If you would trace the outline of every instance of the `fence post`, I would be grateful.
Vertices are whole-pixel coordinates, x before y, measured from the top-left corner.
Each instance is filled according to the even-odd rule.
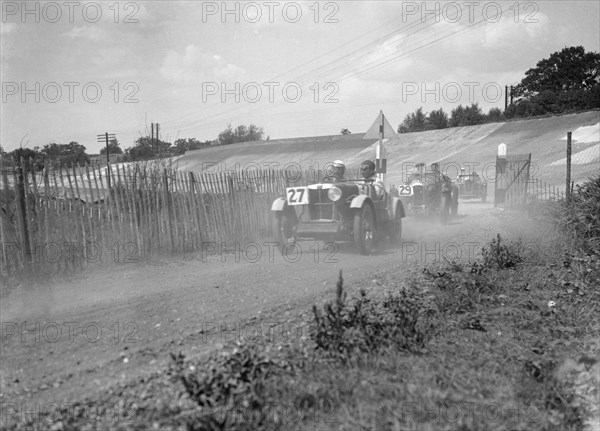
[[[26,199],[25,193],[26,193],[24,182],[24,165],[23,158],[21,158],[20,163],[15,174],[16,178],[16,183],[17,213],[19,225],[19,230],[24,251],[23,256],[23,266],[26,274],[30,273],[31,256],[32,252],[30,247],[29,234],[27,220],[27,215],[25,199]]]
[[[566,195],[567,201],[570,201],[571,195],[570,191],[571,177],[571,153],[572,147],[571,143],[572,137],[572,132],[567,132],[567,148],[566,163],[567,167],[566,178]]]

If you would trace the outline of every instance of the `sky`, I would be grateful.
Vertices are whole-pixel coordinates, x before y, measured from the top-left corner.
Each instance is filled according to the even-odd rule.
[[[272,139],[339,134],[344,127],[355,133],[367,131],[381,109],[395,129],[406,116],[421,106],[426,113],[442,107],[448,113],[457,106],[478,103],[485,113],[492,107],[504,108],[504,87],[518,83],[537,62],[566,47],[582,45],[586,51],[600,52],[600,1],[471,1],[443,2],[347,1],[181,2],[177,1],[39,2],[3,1],[0,34],[2,97],[0,120],[0,144],[6,150],[75,141],[86,146],[89,155],[100,151],[97,134],[114,133],[123,148],[131,147],[137,138],[150,135],[151,123],[160,123],[160,138],[170,142],[180,138],[212,140],[228,126],[256,124]]]

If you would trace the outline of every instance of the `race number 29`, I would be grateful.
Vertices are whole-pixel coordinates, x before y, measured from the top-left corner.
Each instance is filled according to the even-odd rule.
[[[413,191],[411,186],[409,185],[402,185],[398,187],[398,189],[400,196],[411,196],[413,195]]]
[[[287,196],[287,200],[289,205],[301,205],[308,204],[308,189],[305,187],[294,187],[286,189]]]

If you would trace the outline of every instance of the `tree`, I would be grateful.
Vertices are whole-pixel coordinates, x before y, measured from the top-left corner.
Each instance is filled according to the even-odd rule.
[[[428,130],[448,128],[448,115],[444,112],[442,108],[441,109],[430,112],[427,117],[427,122],[426,129]]]
[[[247,127],[244,125],[238,125],[234,131],[229,123],[228,127],[218,135],[218,145],[227,145],[241,142],[256,141],[261,140],[264,134],[263,128],[258,127],[252,123]]]
[[[123,154],[123,152],[117,139],[116,139],[109,141],[108,147],[109,151],[109,155],[112,154]],[[103,146],[100,150],[100,155],[105,155],[106,153],[106,146]]]
[[[42,148],[41,153],[45,159],[47,159],[57,164],[62,167],[66,166],[70,166],[74,164],[80,165],[89,163],[89,158],[86,152],[86,147],[75,141],[72,141],[68,144],[63,144],[51,143],[46,145]]]
[[[132,147],[126,149],[125,152],[130,160],[134,161],[139,160],[146,160],[157,157],[163,157],[170,154],[171,143],[163,141],[159,139],[152,139],[151,137],[145,136],[137,139]]]
[[[425,130],[427,124],[427,120],[426,116],[423,112],[422,108],[419,108],[413,113],[408,114],[398,128],[398,133],[406,133],[417,132]]]
[[[477,103],[467,107],[460,105],[456,108],[452,110],[451,115],[449,122],[449,127],[458,127],[469,126],[473,125],[482,124],[484,120],[484,116],[482,112]]]
[[[562,51],[551,54],[548,59],[543,59],[537,63],[536,67],[525,72],[525,77],[514,89],[516,96],[528,99],[541,93],[545,90],[549,90],[557,94],[564,92],[583,90],[590,90],[600,84],[600,54],[593,52],[586,53],[582,45],[575,47],[566,47]]]
[[[6,154],[12,161],[14,165],[18,165],[22,158],[28,170],[38,170],[42,169],[44,165],[43,160],[43,155],[38,151],[38,147],[33,149],[20,147]]]
[[[348,129],[347,128],[343,128],[342,130],[341,128],[341,135],[347,135],[351,134],[351,131]]]
[[[525,116],[562,113],[567,111],[591,109],[600,107],[600,54],[593,52],[586,52],[582,46],[564,48],[562,51],[551,54],[549,58],[539,61],[535,67],[528,70],[519,84],[514,88],[515,102],[510,111],[506,113],[507,117],[514,116],[520,117]]]
[[[497,122],[501,122],[505,120],[505,116],[499,108],[491,108],[488,113],[487,116],[486,121],[490,123]]]

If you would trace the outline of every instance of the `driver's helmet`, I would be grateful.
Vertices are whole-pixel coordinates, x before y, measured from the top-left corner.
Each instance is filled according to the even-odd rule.
[[[338,160],[334,161],[330,169],[331,175],[339,179],[342,179],[344,175],[345,171],[345,165],[342,160]]]

